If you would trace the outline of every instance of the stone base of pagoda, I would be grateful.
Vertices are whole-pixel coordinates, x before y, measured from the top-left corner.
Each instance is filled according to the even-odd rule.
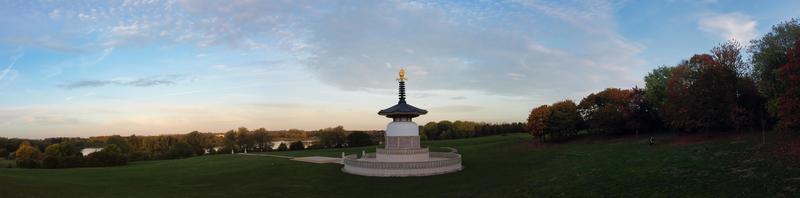
[[[388,149],[378,149],[378,153],[368,153],[360,158],[356,154],[345,156],[343,160],[344,168],[343,166],[342,171],[347,173],[365,176],[391,177],[428,176],[456,172],[462,170],[461,159],[461,155],[457,153],[443,152],[428,152],[428,148],[422,148],[418,150],[404,150],[404,151]]]
[[[385,141],[385,148],[388,149],[418,149],[421,147],[420,144],[420,137],[418,136],[386,136]]]

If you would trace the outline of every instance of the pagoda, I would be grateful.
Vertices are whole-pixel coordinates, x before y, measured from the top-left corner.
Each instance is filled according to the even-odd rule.
[[[430,152],[428,148],[420,147],[419,126],[411,120],[421,115],[426,115],[428,111],[413,106],[407,103],[405,91],[405,73],[402,68],[397,79],[399,83],[399,100],[396,105],[380,111],[377,114],[394,119],[387,126],[385,135],[384,148],[377,148],[375,153],[363,153],[360,157],[356,154],[343,156],[344,172],[358,175],[390,177],[421,176],[444,174],[461,170],[461,155],[456,153],[454,149],[450,152]]]

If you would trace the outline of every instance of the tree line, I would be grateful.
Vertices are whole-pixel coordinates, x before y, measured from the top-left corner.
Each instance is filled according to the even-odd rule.
[[[420,138],[423,140],[431,140],[454,139],[468,138],[485,136],[501,134],[521,132],[525,131],[525,123],[491,123],[467,121],[456,120],[456,121],[443,120],[438,122],[429,122],[419,128],[420,134]]]
[[[735,41],[728,41],[712,49],[707,53],[697,54],[673,66],[660,66],[644,77],[645,88],[636,87],[628,89],[610,88],[586,96],[577,104],[570,100],[566,100],[533,108],[528,117],[526,125],[527,130],[544,141],[561,141],[583,134],[617,135],[666,130],[689,133],[714,131],[719,132],[774,129],[781,131],[800,131],[800,23],[796,18],[773,26],[771,31],[762,37],[751,41],[747,49]],[[742,58],[745,51],[751,54],[749,61]]]
[[[225,154],[247,152],[258,152],[315,149],[321,148],[351,147],[372,145],[380,142],[377,138],[382,138],[381,131],[347,131],[341,126],[312,131],[304,131],[295,129],[283,131],[268,131],[263,128],[252,130],[242,127],[222,133],[207,133],[195,131],[186,134],[149,136],[122,136],[116,135],[85,138],[49,138],[41,140],[33,140],[0,138],[0,157],[16,160],[17,167],[28,168],[63,168],[109,166],[125,165],[130,161],[173,159],[212,154]],[[288,144],[282,143],[273,150],[273,140],[293,140]],[[99,148],[103,149],[84,155],[81,151],[85,148]],[[319,139],[319,143],[311,145],[306,145],[300,140]]]

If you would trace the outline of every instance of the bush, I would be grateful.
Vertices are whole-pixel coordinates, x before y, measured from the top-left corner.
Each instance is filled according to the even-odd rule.
[[[112,166],[118,166],[127,164],[127,158],[120,153],[112,152],[101,151],[89,154],[86,159],[87,163],[87,166],[93,167]]]
[[[286,144],[285,143],[281,143],[278,147],[277,150],[280,151],[284,151],[288,150],[288,148]]]
[[[16,163],[17,167],[24,168],[39,168],[39,162],[36,160],[28,159],[24,159],[26,160],[17,160]]]
[[[86,158],[87,163],[85,164],[88,166],[98,167],[99,166],[115,166],[126,165],[128,161],[127,156],[121,153],[121,150],[114,144],[109,144],[104,148],[100,151],[89,154]]]
[[[353,147],[358,147],[372,145],[373,143],[369,134],[368,134],[364,132],[357,131],[359,132],[354,132],[347,135],[347,138],[348,146]]]
[[[42,166],[43,168],[52,169],[59,168],[59,158],[55,156],[53,156],[47,155],[49,156],[45,156],[42,161]]]
[[[292,142],[289,147],[290,150],[301,150],[305,149],[305,148],[304,144],[300,141],[294,141],[296,142]]]
[[[85,161],[83,156],[79,155],[75,155],[71,156],[68,156],[60,158],[59,165],[60,168],[69,168],[82,167],[86,164],[84,164]]]
[[[3,148],[1,149],[0,150],[0,158],[7,158],[9,155],[9,153],[7,149]]]

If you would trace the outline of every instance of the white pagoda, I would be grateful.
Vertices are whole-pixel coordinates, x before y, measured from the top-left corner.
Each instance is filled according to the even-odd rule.
[[[357,154],[344,156],[343,162],[344,166],[343,171],[352,174],[367,176],[396,177],[436,175],[458,171],[462,169],[461,160],[461,155],[456,153],[454,149],[452,152],[429,152],[428,148],[420,147],[419,129],[418,125],[412,121],[412,118],[427,114],[426,110],[417,108],[407,103],[405,96],[405,77],[404,70],[401,69],[399,75],[399,100],[398,104],[378,112],[378,114],[394,119],[387,126],[385,138],[384,148],[378,148],[375,153],[365,153],[359,158]]]

